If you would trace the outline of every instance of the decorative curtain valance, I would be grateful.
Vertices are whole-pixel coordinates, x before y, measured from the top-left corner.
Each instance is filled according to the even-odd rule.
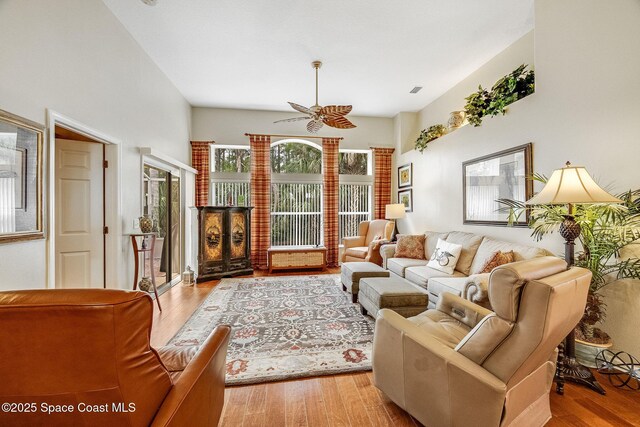
[[[391,190],[392,186],[391,182],[392,172],[392,156],[395,149],[391,148],[372,147],[374,158],[374,219],[385,219],[385,206],[391,203]]]
[[[338,265],[339,243],[339,208],[338,204],[339,182],[339,166],[338,162],[340,138],[322,138],[323,190],[323,202],[324,244],[327,249],[327,267],[335,267]]]
[[[195,207],[206,206],[209,204],[210,163],[210,145],[214,143],[214,141],[191,141],[192,166],[198,172],[195,178]]]
[[[267,253],[270,246],[270,202],[271,180],[270,149],[271,137],[267,135],[257,135],[249,134],[251,153],[251,174],[250,195],[251,201],[254,207],[251,218],[251,258],[254,269],[267,269]]]

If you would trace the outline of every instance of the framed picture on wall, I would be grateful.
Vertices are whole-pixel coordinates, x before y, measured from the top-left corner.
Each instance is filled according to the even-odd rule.
[[[533,182],[529,177],[533,174],[532,159],[532,143],[524,145],[464,162],[462,166],[463,178],[463,224],[502,226],[508,225],[508,213],[497,200],[502,199],[511,199],[526,202],[533,194]],[[528,217],[520,219],[512,225],[525,227],[528,223]]]
[[[413,210],[413,200],[412,189],[405,189],[407,190],[402,190],[398,191],[398,203],[404,204],[405,208],[405,212],[412,212]]]
[[[412,163],[411,163],[398,167],[398,188],[411,187],[412,185],[413,174],[412,171]]]

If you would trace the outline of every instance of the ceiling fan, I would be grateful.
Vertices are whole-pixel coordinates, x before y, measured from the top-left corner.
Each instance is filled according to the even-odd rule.
[[[339,105],[331,105],[322,107],[318,103],[318,70],[322,65],[322,61],[314,61],[311,66],[315,69],[316,83],[316,104],[309,108],[303,106],[292,102],[288,102],[293,109],[299,112],[306,114],[306,116],[280,120],[273,123],[284,122],[291,122],[305,120],[310,120],[307,124],[307,130],[311,133],[316,133],[325,124],[328,126],[340,129],[349,129],[357,127],[345,117],[352,109],[352,105],[337,106]]]

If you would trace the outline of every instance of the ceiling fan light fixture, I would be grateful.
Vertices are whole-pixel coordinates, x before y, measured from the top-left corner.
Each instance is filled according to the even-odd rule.
[[[323,65],[321,61],[316,60],[312,62],[312,66],[315,70],[315,104],[309,108],[292,102],[288,102],[293,109],[308,116],[286,119],[278,120],[273,123],[286,122],[290,122],[302,120],[310,120],[307,124],[307,130],[311,133],[315,133],[324,125],[340,129],[349,129],[357,127],[345,117],[352,109],[352,105],[336,105],[320,106],[318,100],[318,70]]]

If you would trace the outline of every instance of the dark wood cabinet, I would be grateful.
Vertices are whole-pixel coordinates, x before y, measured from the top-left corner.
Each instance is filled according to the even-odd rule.
[[[250,259],[251,207],[230,207],[207,206],[194,208],[197,212],[197,232],[198,236],[196,248],[197,270],[197,283],[224,277],[249,274],[253,272]]]

